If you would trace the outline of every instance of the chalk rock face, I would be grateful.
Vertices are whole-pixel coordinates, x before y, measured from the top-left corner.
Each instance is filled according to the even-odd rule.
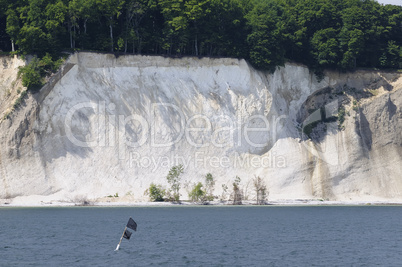
[[[255,198],[253,180],[257,176],[261,177],[267,186],[270,200],[285,199],[324,199],[346,201],[396,201],[402,199],[402,110],[402,75],[398,73],[359,71],[342,74],[328,71],[320,82],[304,65],[288,64],[272,73],[257,71],[244,60],[231,59],[189,58],[174,59],[155,56],[119,56],[91,53],[78,53],[71,56],[61,70],[37,93],[31,94],[0,123],[0,200],[28,204],[32,201],[78,201],[82,199],[95,200],[116,194],[132,201],[146,201],[149,197],[143,194],[152,182],[168,187],[166,176],[172,166],[182,164],[185,169],[181,179],[181,198],[186,200],[193,183],[204,182],[206,173],[211,173],[216,181],[214,194],[222,198],[228,198],[236,175],[241,178],[240,187],[249,199]],[[17,71],[8,64],[3,64],[10,73]],[[7,91],[2,87],[1,95]]]

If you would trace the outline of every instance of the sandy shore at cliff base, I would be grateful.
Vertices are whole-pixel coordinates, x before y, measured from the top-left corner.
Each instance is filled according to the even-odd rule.
[[[214,201],[206,203],[196,203],[184,200],[179,203],[165,202],[160,202],[138,201],[129,196],[121,197],[105,197],[93,200],[80,199],[68,200],[57,200],[48,196],[29,196],[25,197],[18,197],[11,199],[0,199],[0,207],[63,207],[86,206],[109,207],[120,207],[124,206],[131,207],[171,206],[198,206],[202,205],[219,206],[231,206],[233,202],[231,201]],[[402,205],[402,200],[360,200],[340,201],[336,201],[317,199],[277,199],[265,201],[267,206],[320,206],[365,205]],[[256,205],[256,200],[244,200],[241,205],[248,206],[252,206]]]

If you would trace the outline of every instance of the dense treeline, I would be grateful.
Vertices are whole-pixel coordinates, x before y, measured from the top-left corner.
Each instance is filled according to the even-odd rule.
[[[0,49],[7,51],[15,50],[22,54],[36,54],[41,57],[48,53],[55,55],[66,50],[91,50],[149,54],[209,56],[240,57],[247,59],[258,68],[271,70],[289,60],[304,63],[313,69],[334,68],[346,70],[358,67],[400,68],[402,56],[402,6],[382,5],[373,0],[124,0],[0,0]]]

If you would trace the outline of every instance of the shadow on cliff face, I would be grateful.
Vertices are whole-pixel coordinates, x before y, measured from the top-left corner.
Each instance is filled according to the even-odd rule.
[[[350,115],[349,110],[359,111],[359,104],[361,100],[373,97],[379,93],[378,89],[383,88],[387,91],[392,91],[393,87],[389,81],[395,80],[394,74],[382,74],[378,73],[367,84],[355,83],[356,88],[349,84],[339,85],[335,87],[327,87],[317,91],[308,97],[306,101],[301,106],[297,115],[297,122],[300,128],[300,135],[302,140],[310,139],[316,143],[322,142],[327,134],[334,133],[344,128],[343,124],[346,115]],[[360,109],[360,122],[357,121],[356,129],[360,129],[359,132],[366,131],[360,134],[362,138],[364,146],[369,150],[371,150],[372,140],[367,118]],[[387,105],[389,113],[389,120],[393,117],[397,111],[397,106],[389,99]],[[350,84],[355,84],[352,80]],[[351,102],[353,99],[353,106]]]
[[[387,106],[389,114],[389,120],[391,120],[396,113],[397,111],[397,107],[392,101],[390,97],[388,99]]]
[[[67,133],[65,121],[60,121],[57,123],[52,124],[47,121],[42,121],[39,115],[39,109],[37,110],[36,123],[39,127],[35,130],[37,142],[35,148],[41,156],[44,166],[56,159],[65,157],[69,154],[71,154],[82,159],[87,158],[93,151],[91,147],[85,145],[83,144],[88,144],[92,141],[96,140],[100,137],[93,134],[91,124],[89,117],[95,112],[88,108],[82,108],[81,110],[77,111],[72,118],[70,129],[71,133]],[[93,140],[88,140],[88,136],[91,136]],[[77,145],[78,142],[84,145]]]
[[[345,87],[340,87],[336,88],[326,87],[316,92],[307,98],[299,110],[296,120],[299,126],[300,134],[302,140],[310,139],[316,143],[321,143],[327,134],[334,134],[341,129],[339,125],[343,123],[345,112],[343,106],[350,103],[350,101],[345,92]]]
[[[360,118],[355,121],[355,126],[356,134],[360,137],[360,141],[361,147],[365,148],[365,152],[371,151],[372,147],[372,132],[370,128],[370,125],[362,109],[359,109],[359,117]]]
[[[374,90],[378,89],[378,88],[382,87],[387,91],[391,91],[393,90],[393,86],[382,76],[378,75],[374,81],[369,85],[367,89]],[[391,80],[392,80],[392,77],[387,77]]]

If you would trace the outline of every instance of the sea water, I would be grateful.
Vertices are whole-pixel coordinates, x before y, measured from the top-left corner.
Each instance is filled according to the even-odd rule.
[[[0,208],[0,266],[179,266],[402,266],[402,207],[394,206],[307,206],[295,207],[273,206],[178,206],[170,207],[106,207],[14,208]],[[130,216],[138,223],[138,231],[133,233],[130,240],[123,240],[119,251],[114,251]]]

